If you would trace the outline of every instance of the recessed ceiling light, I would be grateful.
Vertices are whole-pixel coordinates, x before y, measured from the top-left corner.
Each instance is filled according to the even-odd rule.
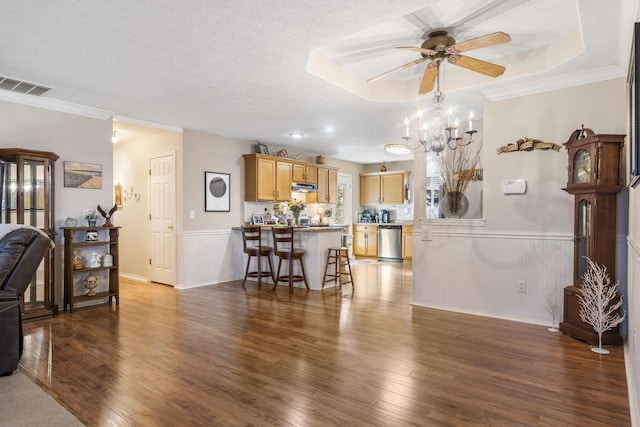
[[[295,133],[290,133],[289,136],[293,139],[301,139],[303,136],[303,134],[298,132],[293,132]]]

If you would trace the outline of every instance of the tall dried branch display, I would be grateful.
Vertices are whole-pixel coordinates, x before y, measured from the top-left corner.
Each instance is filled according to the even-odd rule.
[[[474,172],[479,163],[482,143],[479,143],[474,153],[471,147],[467,146],[461,146],[454,150],[448,150],[446,156],[437,156],[436,160],[441,174],[445,193],[457,192],[464,193],[470,181],[474,179]]]
[[[617,292],[618,282],[612,285],[605,266],[600,267],[589,258],[585,257],[588,263],[587,270],[583,276],[583,282],[578,295],[580,302],[580,307],[579,314],[582,320],[592,326],[599,336],[599,347],[592,347],[592,351],[601,354],[609,354],[608,350],[602,348],[602,333],[618,325],[624,320],[624,315],[619,315],[619,310],[623,303],[623,298],[621,294],[618,298]]]

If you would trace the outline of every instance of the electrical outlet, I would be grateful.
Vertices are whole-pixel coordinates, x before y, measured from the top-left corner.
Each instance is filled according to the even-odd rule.
[[[195,217],[195,213],[194,211],[190,211],[189,215],[190,217],[190,219],[194,219]]]
[[[432,233],[431,229],[422,229],[421,232],[421,240],[426,241],[431,241],[432,239]]]
[[[519,280],[518,283],[518,292],[521,293],[526,293],[526,281],[522,280]]]

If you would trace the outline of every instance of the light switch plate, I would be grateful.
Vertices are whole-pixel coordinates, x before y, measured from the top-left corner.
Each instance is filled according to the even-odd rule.
[[[431,241],[432,239],[432,233],[431,229],[422,229],[421,232],[421,240],[424,241]]]
[[[502,181],[501,187],[503,194],[524,194],[526,190],[526,180],[522,179],[506,179]]]

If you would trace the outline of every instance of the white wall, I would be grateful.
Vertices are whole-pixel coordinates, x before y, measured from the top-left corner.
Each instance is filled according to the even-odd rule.
[[[86,117],[24,105],[0,101],[0,147],[7,148],[15,147],[55,152],[60,157],[55,166],[55,228],[63,226],[65,217],[81,218],[84,209],[95,209],[98,204],[102,206],[113,206],[112,185],[111,119],[105,120]],[[63,182],[63,161],[75,161],[101,164],[103,184],[101,189],[65,188]],[[62,257],[63,251],[63,242],[62,233],[58,232],[56,239],[57,248],[55,270],[55,301],[61,308],[63,303]]]
[[[234,269],[229,257],[244,260],[241,248],[234,245],[232,228],[242,225],[244,212],[244,163],[242,155],[252,153],[254,149],[254,143],[189,130],[185,130],[183,134],[184,164],[184,184],[182,190],[183,197],[181,209],[184,214],[183,231],[178,243],[178,288],[186,288],[234,280],[242,277],[242,263],[239,268]],[[230,212],[205,212],[205,172],[230,173]],[[190,212],[194,212],[194,218],[190,218]]]
[[[120,246],[120,273],[129,277],[145,280],[149,279],[149,216],[149,158],[154,154],[172,152],[176,154],[176,188],[182,188],[181,168],[182,148],[182,135],[176,131],[158,130],[158,132],[150,135],[125,142],[121,142],[113,146],[114,169],[113,176],[113,185],[120,183],[123,187],[123,205],[113,216],[113,223],[122,227],[119,240]],[[132,192],[139,193],[139,198],[135,199],[130,196]]]
[[[573,131],[583,123],[597,133],[625,133],[626,119],[625,107],[626,91],[625,79],[618,79],[588,85],[495,102],[484,102],[484,150],[482,161],[484,170],[483,205],[485,224],[481,221],[471,223],[447,221],[425,226],[433,231],[433,241],[421,241],[418,228],[414,237],[413,304],[429,306],[548,325],[550,318],[544,309],[544,293],[551,286],[564,287],[570,283],[572,275],[573,197],[562,190],[567,180],[567,154],[564,146],[560,152],[546,151],[517,152],[497,155],[496,149],[520,138],[530,137],[549,142],[564,143]],[[500,190],[501,180],[509,178],[522,178],[528,181],[527,193],[523,195],[503,195]],[[517,292],[517,280],[526,280],[528,290],[523,294]]]

